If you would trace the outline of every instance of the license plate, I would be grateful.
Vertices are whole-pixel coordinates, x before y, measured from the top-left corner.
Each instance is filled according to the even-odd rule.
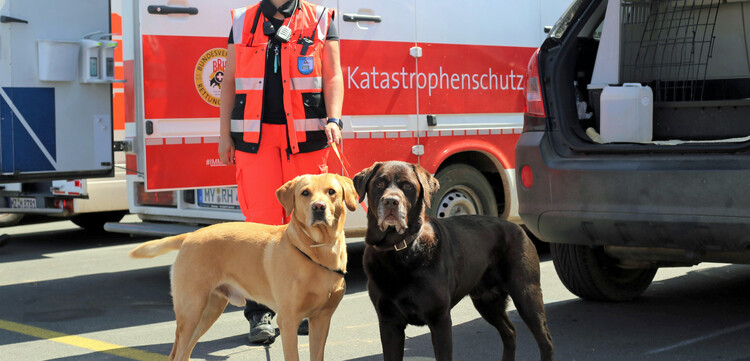
[[[12,197],[9,197],[9,208],[22,209],[33,209],[37,208],[36,202],[35,198]]]
[[[229,209],[239,209],[239,205],[237,197],[237,188],[206,188],[198,190],[198,205],[202,207]]]

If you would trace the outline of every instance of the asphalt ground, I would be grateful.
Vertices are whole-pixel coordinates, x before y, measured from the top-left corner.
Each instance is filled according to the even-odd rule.
[[[111,233],[87,233],[68,221],[46,221],[1,229],[11,236],[0,250],[0,360],[165,360],[171,349],[175,327],[169,292],[169,267],[176,253],[148,260],[134,260],[127,257],[127,252],[146,239]],[[742,265],[704,264],[689,268],[660,269],[652,285],[641,298],[629,303],[599,303],[580,300],[565,289],[558,278],[548,254],[541,253],[542,284],[548,320],[554,340],[556,360],[723,360],[750,361],[750,267]],[[351,251],[346,295],[334,315],[326,349],[326,360],[382,360],[376,315],[365,289],[366,280],[361,267],[361,246],[354,246]],[[240,309],[230,305],[193,351],[193,360],[283,360],[281,340],[269,345],[252,345],[247,342],[248,325]],[[499,360],[503,351],[497,332],[480,318],[466,298],[452,311],[455,360]],[[434,360],[427,327],[408,327],[405,360]],[[511,303],[509,307],[511,319],[516,326],[518,342],[517,360],[539,360],[536,344]],[[308,360],[308,336],[299,336],[300,359]]]

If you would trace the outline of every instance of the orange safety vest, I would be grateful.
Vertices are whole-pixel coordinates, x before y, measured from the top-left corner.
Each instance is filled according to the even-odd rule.
[[[330,22],[333,16],[333,10],[311,4],[304,0],[300,0],[298,7],[291,17],[285,19],[283,24],[292,29],[292,35],[289,41],[280,45],[280,62],[283,86],[283,103],[286,116],[289,148],[286,153],[291,154],[314,151],[327,147],[325,128],[327,117],[323,95],[322,54]],[[231,129],[237,150],[253,153],[257,153],[260,139],[265,67],[269,37],[264,34],[262,25],[265,20],[259,4],[232,10],[234,45],[236,53],[236,73],[235,78],[236,92],[234,108],[232,112]],[[304,45],[300,38],[309,39],[306,51],[302,52]]]

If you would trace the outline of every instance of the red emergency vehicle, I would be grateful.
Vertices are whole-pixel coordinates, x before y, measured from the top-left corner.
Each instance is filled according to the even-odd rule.
[[[547,0],[529,2],[476,0],[461,2],[412,0],[315,0],[317,4],[335,9],[335,22],[340,38],[345,94],[343,114],[343,151],[351,165],[352,174],[378,161],[401,160],[420,164],[436,176],[442,186],[430,211],[438,217],[471,213],[496,215],[513,220],[517,219],[514,150],[523,123],[524,75],[529,58],[545,36],[543,26],[551,24],[571,1]],[[250,5],[248,0],[185,0],[174,6],[160,0],[122,0],[125,83],[125,129],[130,210],[144,221],[137,223],[109,223],[105,229],[130,233],[171,234],[215,222],[244,219],[237,205],[233,166],[221,165],[218,155],[220,77],[225,63],[227,40],[231,24],[230,9]],[[362,232],[366,224],[362,209],[348,219],[347,231],[351,236]]]

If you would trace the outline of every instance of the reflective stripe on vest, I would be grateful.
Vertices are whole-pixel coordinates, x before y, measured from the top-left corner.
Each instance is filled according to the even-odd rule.
[[[253,90],[258,90],[262,91],[264,83],[264,78],[236,78],[235,83],[236,91]]]
[[[253,120],[232,119],[230,128],[231,132],[260,132],[261,122],[259,119]],[[313,119],[299,119],[295,120],[295,126],[297,130],[312,131],[316,131],[325,130],[326,120],[328,119],[318,118]]]
[[[310,131],[316,131],[325,130],[325,127],[327,119],[317,118],[313,119],[295,119],[295,129],[299,130]]]
[[[281,44],[280,53],[282,81],[284,92],[283,104],[286,115],[286,122],[290,149],[291,153],[299,153],[301,144],[307,142],[307,132],[324,132],[326,115],[323,93],[322,55],[329,24],[334,10],[311,4],[304,0],[300,0],[300,7],[292,17],[284,20],[284,24],[294,30],[289,42]],[[252,25],[259,9],[259,4],[245,8],[233,10],[233,26],[237,65],[235,77],[236,93],[245,95],[244,114],[245,120],[259,119],[262,105],[266,55],[269,39],[263,32],[262,21],[258,21],[254,30]],[[302,55],[303,45],[297,41],[303,37],[312,39],[312,44],[303,47],[307,51]],[[258,137],[253,134],[247,134],[242,138],[248,142],[258,142]],[[320,137],[315,135],[316,142],[320,142]],[[306,144],[303,148],[309,149],[311,145]]]
[[[243,141],[250,143],[258,143],[260,138],[261,120],[259,119],[250,120],[248,119],[232,119],[230,129],[231,132],[241,132]]]
[[[310,78],[291,78],[291,89],[294,90],[303,91],[318,90],[322,90],[322,77],[314,77]]]
[[[231,125],[230,130],[233,132],[260,132],[261,123],[260,119],[254,120],[231,119]]]
[[[317,24],[316,34],[319,40],[324,42],[326,37],[329,26],[330,21],[332,16],[326,16],[320,17],[324,14],[321,13],[325,10],[325,7],[320,6],[316,6],[316,11],[315,13],[316,19],[321,19]]]
[[[242,8],[238,9],[232,10],[233,23],[232,27],[233,37],[233,44],[239,44],[242,39],[243,29],[244,31],[244,25],[245,21],[244,20],[247,13],[247,8]]]

